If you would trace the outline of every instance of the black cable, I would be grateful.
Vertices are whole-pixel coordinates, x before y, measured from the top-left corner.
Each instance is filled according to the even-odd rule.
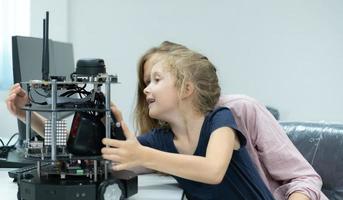
[[[184,200],[186,198],[185,191],[183,191],[182,195],[181,200]]]
[[[86,84],[85,84],[81,87],[76,86],[75,88],[71,88],[71,89],[59,95],[61,96],[65,97],[63,96],[69,97],[75,94],[79,94],[79,96],[81,99],[84,98],[82,95],[83,94],[86,96],[91,93],[87,91],[86,92],[85,87],[88,85]]]
[[[9,146],[10,143],[15,136],[19,136],[19,133],[16,133],[12,135],[8,141],[6,145],[7,146]],[[15,146],[17,144],[19,137],[18,137],[16,142],[12,145],[10,146]]]
[[[83,84],[85,85],[81,87],[77,87],[81,90],[85,90],[85,89],[87,85],[88,84]]]
[[[37,89],[34,89],[35,92],[39,95],[46,98],[49,96],[46,94],[45,95],[37,91]]]
[[[2,145],[2,146],[7,147],[12,147],[16,145],[18,141],[19,137],[18,137],[16,142],[12,145],[9,145],[11,141],[12,141],[14,137],[19,135],[19,133],[16,133],[12,135],[6,144],[5,146],[5,144],[1,138],[0,137],[0,141]]]
[[[0,141],[2,144],[2,146],[6,146],[5,145],[2,139],[0,137]]]
[[[3,158],[7,158],[9,152],[13,150],[14,148],[15,150],[15,145],[17,144],[19,137],[18,138],[16,142],[12,145],[9,145],[12,140],[15,136],[19,135],[19,133],[16,133],[12,135],[8,141],[6,145],[4,143],[2,139],[0,139],[0,141],[2,144],[2,146],[0,148],[0,157]]]
[[[32,103],[42,105],[47,105],[47,104],[46,100],[45,102],[37,102],[33,99],[31,91],[29,93],[29,99]]]

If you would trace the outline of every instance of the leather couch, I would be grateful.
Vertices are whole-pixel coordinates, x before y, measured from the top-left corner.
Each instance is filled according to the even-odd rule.
[[[303,122],[280,122],[280,123],[293,143],[322,178],[323,183],[322,192],[331,200],[343,200],[343,124]]]

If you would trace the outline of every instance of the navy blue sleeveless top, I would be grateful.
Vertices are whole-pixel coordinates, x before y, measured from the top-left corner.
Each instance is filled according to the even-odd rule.
[[[240,150],[234,150],[231,160],[225,175],[221,183],[213,185],[194,181],[175,176],[174,177],[185,192],[186,195],[189,200],[219,200],[223,199],[238,200],[270,200],[274,199],[271,193],[259,175],[245,148],[246,140],[242,133],[237,128],[235,121],[231,112],[228,108],[220,107],[206,115],[201,131],[197,147],[193,155],[205,157],[207,147],[211,134],[217,129],[223,127],[229,127],[233,129],[238,137],[241,145]],[[138,137],[138,141],[143,145],[163,151],[173,153],[178,153],[173,141],[174,134],[171,129],[159,128],[152,130],[148,133]],[[206,171],[202,172],[198,172],[206,174]]]

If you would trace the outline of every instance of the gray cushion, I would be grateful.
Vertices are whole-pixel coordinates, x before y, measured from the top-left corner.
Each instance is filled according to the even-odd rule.
[[[313,167],[322,178],[323,182],[322,192],[331,200],[343,200],[343,124],[318,123],[304,122],[282,122],[280,123],[293,143]]]

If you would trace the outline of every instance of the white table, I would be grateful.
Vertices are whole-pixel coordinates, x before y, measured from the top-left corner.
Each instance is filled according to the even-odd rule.
[[[14,181],[8,176],[8,171],[13,169],[1,168],[0,169],[0,191],[1,199],[12,200],[17,200],[17,193],[18,187],[16,182],[12,182]]]
[[[172,177],[155,174],[149,174],[145,175],[139,175],[138,180],[138,193],[132,196],[129,200],[162,200],[160,199],[167,200],[181,200],[182,196],[182,190],[178,186],[176,182]],[[0,168],[0,195],[1,193],[0,199],[9,200],[17,200],[17,189],[18,191],[17,183],[14,183],[11,178],[8,177],[8,171],[13,169]]]

